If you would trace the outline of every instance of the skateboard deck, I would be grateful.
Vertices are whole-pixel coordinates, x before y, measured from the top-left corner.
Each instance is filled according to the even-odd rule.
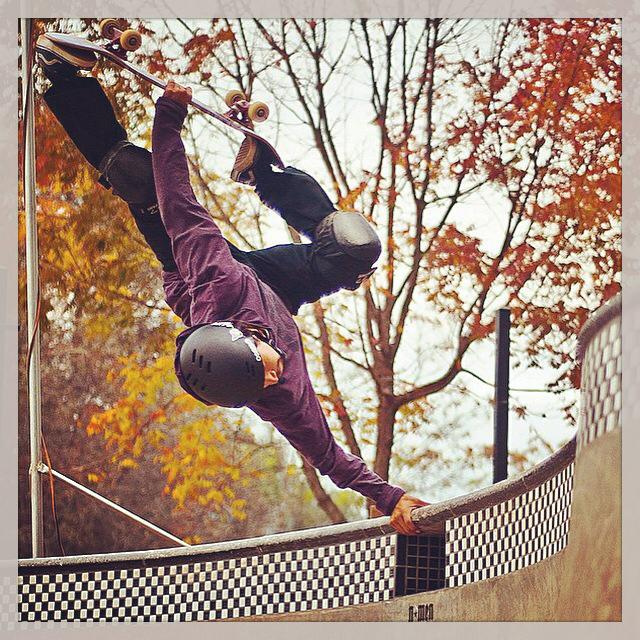
[[[117,65],[159,88],[164,89],[167,83],[138,66],[128,61],[125,56],[128,51],[117,45],[115,37],[106,47],[81,37],[68,34],[56,33],[46,33],[47,37],[53,42],[59,46],[70,49],[78,49],[92,52],[101,57],[109,60]],[[219,113],[197,99],[193,97],[190,104],[203,113],[212,117],[218,121],[244,135],[255,139],[260,146],[262,152],[268,154],[265,160],[284,169],[284,164],[274,147],[265,139],[248,126],[235,119],[229,114]]]

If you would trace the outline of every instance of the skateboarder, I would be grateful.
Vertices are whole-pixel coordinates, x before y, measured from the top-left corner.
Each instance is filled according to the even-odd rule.
[[[331,433],[308,374],[300,334],[292,317],[301,305],[343,288],[355,290],[370,273],[380,253],[380,242],[369,224],[361,214],[337,211],[322,188],[311,176],[290,166],[278,171],[260,160],[260,149],[248,138],[244,139],[232,173],[238,181],[254,184],[261,201],[281,215],[287,223],[311,240],[310,244],[286,244],[255,251],[242,251],[226,241],[206,210],[197,201],[190,185],[188,166],[180,134],[192,91],[171,82],[157,102],[152,134],[153,153],[130,143],[97,79],[79,76],[78,69],[91,69],[96,62],[92,55],[72,56],[41,36],[36,45],[39,61],[52,85],[44,95],[45,101],[85,158],[100,172],[100,182],[127,202],[136,224],[162,265],[163,284],[168,304],[188,327],[176,339],[175,369],[181,387],[204,404],[231,407],[247,406],[264,420],[272,423],[306,460],[341,488],[350,488],[371,499],[381,514],[390,515],[393,528],[407,535],[418,533],[409,515],[412,509],[427,503],[390,484],[368,469],[361,459],[338,446]]]

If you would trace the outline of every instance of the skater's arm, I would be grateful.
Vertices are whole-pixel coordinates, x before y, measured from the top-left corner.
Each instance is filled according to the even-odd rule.
[[[163,219],[173,212],[176,217],[179,213],[174,210],[186,205],[195,208],[203,208],[198,203],[191,187],[188,165],[184,145],[181,138],[182,126],[187,113],[187,106],[164,95],[157,100],[152,132],[152,155],[154,176],[160,209],[163,214]]]
[[[186,104],[180,103],[166,94],[157,100],[152,135],[154,176],[161,216],[171,241],[173,254],[180,273],[189,287],[194,301],[203,300],[216,305],[232,305],[242,293],[244,272],[240,264],[234,260],[220,230],[205,209],[198,203],[190,183],[189,172],[185,150],[180,134],[186,113]],[[212,312],[224,312],[220,307]],[[224,290],[224,296],[219,295]]]
[[[349,488],[372,500],[377,508],[377,515],[389,515],[391,525],[400,533],[407,535],[417,535],[419,531],[411,519],[411,511],[417,507],[428,505],[425,501],[407,494],[402,488],[390,484],[368,468],[362,459],[340,447],[331,433],[319,402],[309,383],[310,392],[313,396],[306,408],[292,412],[284,419],[272,421],[274,425],[289,441],[311,465],[315,467],[322,475],[327,475],[339,488]]]
[[[308,462],[322,474],[328,476],[339,488],[349,488],[373,500],[379,510],[386,515],[391,515],[396,505],[405,493],[403,489],[388,483],[368,468],[362,459],[343,449],[337,444],[330,430],[318,399],[313,390],[310,381],[303,385],[300,397],[290,399],[295,406],[289,411],[284,412],[283,416],[269,418],[274,426]]]

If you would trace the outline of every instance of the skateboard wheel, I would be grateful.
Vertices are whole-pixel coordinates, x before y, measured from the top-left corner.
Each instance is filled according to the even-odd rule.
[[[141,46],[142,42],[142,37],[140,33],[134,29],[128,29],[121,33],[119,40],[122,48],[127,51],[135,51]]]
[[[117,37],[118,32],[120,32],[120,25],[117,19],[103,19],[99,24],[99,29],[101,36],[105,37],[106,39],[113,40]]]
[[[230,90],[226,95],[224,100],[226,105],[229,107],[233,107],[237,102],[246,100],[245,94],[240,90]]]
[[[269,107],[265,103],[261,102],[254,102],[256,103],[251,103],[248,109],[247,115],[250,120],[257,122],[262,122],[266,120],[269,116]]]

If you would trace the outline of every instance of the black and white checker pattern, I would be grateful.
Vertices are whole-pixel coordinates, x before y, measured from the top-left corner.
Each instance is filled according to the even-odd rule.
[[[581,386],[581,402],[580,417],[577,441],[577,451],[605,433],[621,427],[621,416],[622,394],[621,389],[622,367],[621,316],[619,315],[612,319],[595,334],[586,348],[582,365]]]
[[[346,606],[391,599],[393,592],[393,569],[395,562],[395,534],[329,546],[213,561],[202,561],[186,564],[163,564],[156,566],[131,566],[93,571],[35,573],[19,575],[19,613],[21,621],[182,621],[215,620]]]
[[[558,552],[566,546],[568,539],[574,464],[572,463],[557,475],[532,490],[492,507],[446,521],[446,549],[447,565],[445,571],[446,587],[454,587],[506,574],[538,562]]]

